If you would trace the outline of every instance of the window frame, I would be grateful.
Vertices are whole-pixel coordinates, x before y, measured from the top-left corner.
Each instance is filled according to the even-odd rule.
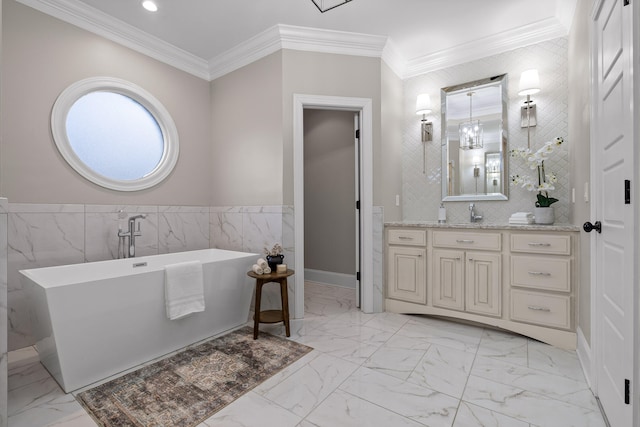
[[[86,179],[102,187],[118,191],[137,191],[146,189],[156,186],[170,175],[176,165],[179,155],[179,139],[176,125],[166,108],[152,95],[144,89],[126,80],[110,77],[91,77],[74,83],[68,87],[59,95],[54,104],[51,115],[51,128],[55,145],[62,156],[73,169]],[[121,180],[105,176],[97,172],[82,161],[73,149],[69,141],[66,126],[67,117],[70,110],[77,100],[90,93],[99,91],[116,93],[128,97],[137,102],[151,114],[160,128],[163,140],[163,154],[157,166],[142,178],[131,180]]]

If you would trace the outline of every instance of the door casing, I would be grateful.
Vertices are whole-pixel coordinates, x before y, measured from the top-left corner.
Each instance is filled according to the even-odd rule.
[[[367,313],[372,313],[374,308],[373,263],[373,107],[371,98],[360,98],[314,95],[294,94],[293,101],[293,146],[294,198],[294,238],[295,256],[294,267],[296,272],[294,283],[295,292],[293,314],[295,318],[304,318],[304,125],[304,109],[318,109],[339,110],[359,112],[361,118],[360,139],[361,146],[360,155],[360,216],[361,220],[360,229],[360,236],[362,244],[360,253],[361,267],[360,275],[361,291],[361,310]]]

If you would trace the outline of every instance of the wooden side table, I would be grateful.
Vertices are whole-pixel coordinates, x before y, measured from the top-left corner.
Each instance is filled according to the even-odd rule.
[[[284,322],[287,337],[290,337],[289,309],[288,304],[288,287],[287,278],[295,273],[289,268],[285,273],[278,273],[274,271],[268,274],[257,274],[252,271],[247,272],[248,277],[256,278],[254,326],[254,339],[258,338],[260,323],[273,323]],[[282,306],[281,310],[269,310],[261,311],[261,297],[263,285],[271,282],[280,283],[281,302]]]

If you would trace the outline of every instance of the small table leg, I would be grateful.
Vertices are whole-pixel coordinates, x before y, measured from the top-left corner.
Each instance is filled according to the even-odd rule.
[[[260,315],[261,298],[262,288],[263,283],[259,278],[256,282],[255,304],[254,313],[254,340],[258,338],[259,331]]]
[[[288,294],[288,288],[287,279],[286,277],[280,280],[281,293],[281,301],[283,313],[283,319],[285,326],[286,336],[290,338],[290,326],[289,317]]]

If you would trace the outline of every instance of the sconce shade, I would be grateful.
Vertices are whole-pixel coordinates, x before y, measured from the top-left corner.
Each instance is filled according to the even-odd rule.
[[[536,93],[540,92],[540,81],[538,71],[537,69],[531,69],[522,72],[519,84],[519,90],[518,95],[523,96],[536,94]]]
[[[421,115],[428,114],[432,111],[430,95],[428,94],[421,94],[417,96],[416,107],[416,114]]]

